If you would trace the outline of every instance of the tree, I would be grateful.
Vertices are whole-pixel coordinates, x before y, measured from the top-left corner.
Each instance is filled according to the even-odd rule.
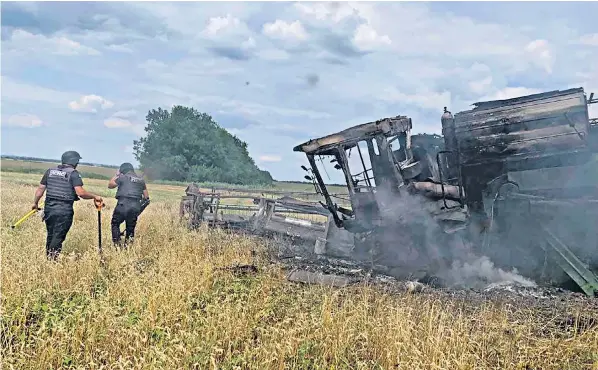
[[[170,112],[161,108],[150,110],[147,115],[146,137],[134,141],[134,155],[141,165],[141,169],[149,178],[175,181],[220,182],[235,184],[270,184],[273,180],[269,172],[261,170],[257,167],[247,150],[247,144],[218,125],[209,114],[199,112],[193,108],[178,106],[174,106]]]

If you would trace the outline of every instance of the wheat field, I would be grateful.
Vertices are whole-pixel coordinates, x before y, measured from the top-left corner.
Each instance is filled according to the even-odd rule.
[[[77,201],[74,221],[58,263],[46,261],[44,252],[45,228],[39,217],[34,217],[12,231],[10,225],[28,211],[39,175],[1,173],[1,314],[2,369],[400,369],[598,369],[598,328],[563,328],[558,324],[563,317],[598,316],[594,304],[585,301],[547,303],[538,308],[531,304],[499,299],[463,299],[464,295],[392,293],[379,287],[364,284],[342,288],[297,285],[286,281],[284,271],[267,257],[265,244],[256,239],[232,235],[216,230],[189,231],[178,223],[178,201],[185,187],[148,185],[152,202],[139,219],[135,243],[127,251],[116,251],[110,247],[109,225],[115,192],[106,188],[106,181],[84,179],[87,188],[106,197],[107,206],[102,213],[105,264],[101,266],[97,248],[97,214],[90,201]],[[239,276],[220,268],[236,264],[256,264],[260,271],[251,275]]]

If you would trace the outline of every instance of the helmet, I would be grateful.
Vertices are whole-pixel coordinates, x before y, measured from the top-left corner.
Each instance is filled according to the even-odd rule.
[[[80,159],[82,159],[78,152],[74,151],[67,151],[62,154],[61,160],[62,164],[67,164],[75,166],[78,164]]]
[[[124,174],[131,171],[134,171],[134,168],[132,164],[127,162],[123,163],[122,163],[119,169],[119,172]]]

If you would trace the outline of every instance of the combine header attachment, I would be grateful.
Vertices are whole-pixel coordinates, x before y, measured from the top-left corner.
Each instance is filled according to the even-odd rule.
[[[180,219],[185,219],[189,228],[194,229],[206,223],[209,227],[218,227],[238,232],[271,237],[276,236],[285,239],[296,246],[308,246],[307,250],[312,253],[331,237],[336,238],[338,233],[330,232],[329,224],[333,222],[330,213],[319,204],[286,196],[278,198],[259,197],[240,194],[225,194],[214,191],[204,192],[195,184],[190,184],[186,190],[186,194],[180,202]]]

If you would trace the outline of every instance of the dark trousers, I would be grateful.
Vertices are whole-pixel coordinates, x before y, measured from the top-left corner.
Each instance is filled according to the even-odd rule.
[[[46,208],[44,211],[44,218],[46,225],[47,232],[46,251],[47,257],[50,259],[56,259],[61,251],[63,243],[72,225],[74,212],[70,210]]]
[[[125,241],[130,241],[134,238],[135,229],[141,206],[140,201],[136,199],[128,198],[122,198],[118,200],[116,208],[114,210],[111,222],[112,239],[115,244],[120,244],[121,236],[120,225],[125,221],[126,231]]]

